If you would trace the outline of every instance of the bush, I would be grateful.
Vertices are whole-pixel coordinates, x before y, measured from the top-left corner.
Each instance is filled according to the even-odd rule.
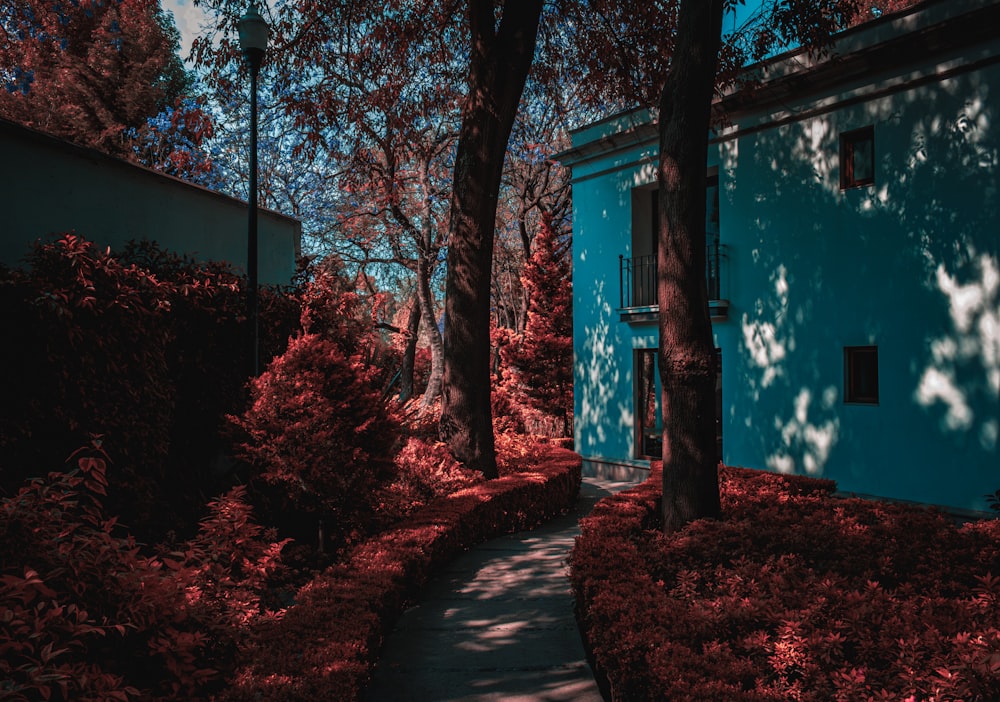
[[[404,518],[434,499],[477,484],[484,479],[481,472],[466,469],[454,459],[444,443],[410,435],[395,457],[395,476],[393,480],[379,489],[376,497],[377,507],[375,516],[385,528]]]
[[[145,521],[151,518],[157,478],[164,473],[175,393],[168,379],[166,350],[172,337],[160,317],[168,303],[163,284],[143,269],[124,265],[106,253],[96,251],[92,244],[70,234],[55,243],[37,247],[29,258],[30,272],[12,271],[3,286],[5,314],[17,333],[16,343],[2,344],[3,366],[18,372],[4,374],[2,392],[4,401],[0,414],[0,455],[4,485],[9,495],[26,478],[42,475],[61,461],[91,433],[105,434],[113,443],[115,464],[124,466],[110,498],[117,507],[126,508],[129,520]]]
[[[288,702],[322,700],[359,700],[386,632],[400,615],[406,602],[416,594],[434,571],[471,545],[499,535],[530,528],[573,507],[579,494],[581,458],[566,449],[535,446],[535,471],[517,472],[435,499],[395,527],[355,546],[344,561],[319,575],[297,592],[296,603],[281,618],[260,619],[244,642],[241,665],[222,699],[228,702]]]
[[[398,426],[377,389],[371,386],[371,374],[356,357],[348,357],[339,345],[317,334],[305,334],[291,340],[288,347],[251,386],[251,405],[244,414],[231,420],[247,437],[239,446],[242,456],[253,465],[253,480],[279,489],[275,491],[259,490],[270,495],[269,517],[300,538],[309,538],[316,533],[316,521],[321,518],[328,527],[327,535],[339,546],[356,531],[365,531],[367,516],[374,510],[370,499],[377,486],[391,478],[393,471],[392,455],[398,438]]]
[[[12,700],[61,699],[65,700],[206,699],[221,688],[240,634],[236,625],[249,622],[262,613],[261,600],[283,544],[267,544],[251,521],[238,490],[214,504],[199,536],[171,557],[160,559],[142,555],[136,543],[106,512],[102,501],[108,486],[106,454],[96,445],[74,455],[74,469],[31,482],[12,497],[0,501],[0,629],[0,698]]]
[[[70,233],[55,242],[35,247],[24,270],[4,270],[0,276],[0,301],[11,329],[17,329],[16,342],[0,346],[0,364],[19,371],[0,378],[0,393],[6,399],[0,409],[0,488],[11,495],[25,479],[45,474],[91,434],[103,434],[117,468],[107,505],[144,538],[157,541],[169,530],[195,523],[206,496],[225,488],[224,476],[212,472],[212,463],[222,448],[219,433],[225,414],[237,411],[244,400],[249,351],[242,280],[223,264],[198,265],[146,243],[134,244],[119,258]],[[266,348],[277,346],[270,335],[284,333],[298,318],[298,303],[286,295],[267,290],[261,295]]]
[[[1000,699],[1000,577],[1000,524],[994,520],[957,527],[941,513],[915,507],[832,497],[832,482],[727,468],[721,474],[724,519],[696,521],[675,534],[659,533],[659,472],[635,490],[604,500],[582,524],[582,534],[572,554],[571,574],[583,628],[599,669],[607,676],[615,700],[749,700]]]

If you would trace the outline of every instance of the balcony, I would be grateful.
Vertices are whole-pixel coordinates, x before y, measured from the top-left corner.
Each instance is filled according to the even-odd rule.
[[[649,323],[658,321],[657,281],[656,260],[655,254],[630,258],[620,257],[620,309],[622,320],[635,324]],[[728,248],[724,245],[714,242],[707,247],[706,256],[706,281],[709,300],[709,310],[712,321],[723,321],[728,319]]]

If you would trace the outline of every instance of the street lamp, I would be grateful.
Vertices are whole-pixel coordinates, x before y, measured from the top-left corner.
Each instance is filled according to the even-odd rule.
[[[238,22],[239,42],[245,58],[250,68],[251,82],[251,134],[248,230],[248,256],[247,261],[248,283],[248,315],[252,329],[252,373],[255,378],[259,372],[258,290],[258,217],[257,106],[257,78],[265,55],[269,33],[269,27],[258,11],[256,2],[252,2],[246,13]]]

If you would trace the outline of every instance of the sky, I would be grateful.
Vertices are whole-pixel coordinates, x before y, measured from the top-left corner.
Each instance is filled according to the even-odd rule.
[[[181,34],[181,56],[186,60],[189,54],[191,43],[197,34],[201,23],[204,21],[205,15],[200,9],[195,7],[192,0],[160,0],[164,9],[172,12],[177,26]],[[747,0],[745,4],[737,9],[737,15],[735,19],[735,26],[739,25],[741,21],[760,5],[761,0]],[[725,19],[725,30],[731,30],[734,25],[734,18],[730,16]]]
[[[187,59],[190,52],[191,43],[199,31],[200,24],[204,21],[205,15],[200,9],[194,7],[192,0],[161,0],[162,8],[173,13],[174,19],[181,36],[181,57]]]

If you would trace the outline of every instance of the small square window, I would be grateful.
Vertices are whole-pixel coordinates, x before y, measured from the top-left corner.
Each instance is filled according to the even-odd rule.
[[[864,128],[841,134],[840,141],[840,157],[841,189],[847,189],[869,185],[875,183],[874,164],[874,129],[872,125]]]
[[[844,352],[845,374],[845,402],[861,404],[878,404],[879,400],[878,375],[878,357],[877,346],[858,346],[856,347],[845,347]]]

